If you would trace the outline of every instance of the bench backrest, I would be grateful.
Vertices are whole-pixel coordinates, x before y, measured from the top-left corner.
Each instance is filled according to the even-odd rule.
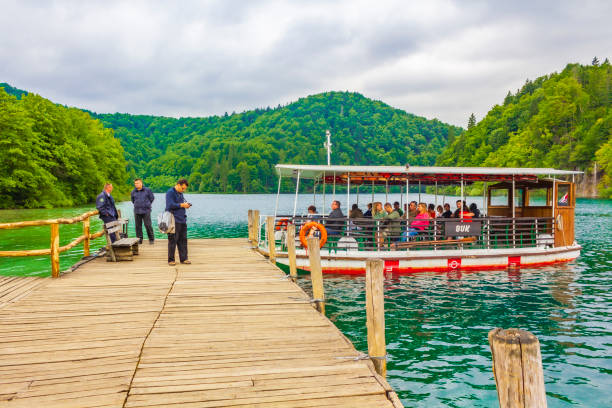
[[[128,223],[128,219],[117,219],[119,220],[112,221],[105,224],[104,226],[107,233],[110,234],[121,231],[123,225]]]

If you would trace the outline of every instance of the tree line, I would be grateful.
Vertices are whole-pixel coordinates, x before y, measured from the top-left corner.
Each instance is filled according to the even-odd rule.
[[[501,105],[495,105],[482,120],[477,123],[473,115],[469,118],[467,131],[455,138],[437,159],[438,165],[451,166],[534,167],[547,167],[585,171],[591,177],[595,161],[602,172],[599,187],[600,196],[612,198],[612,108],[612,68],[608,59],[601,63],[596,58],[591,65],[569,64],[561,72],[543,76],[532,81],[528,80],[516,93],[509,92]]]
[[[110,181],[118,187],[117,194],[127,193],[127,180],[126,163],[120,141],[114,138],[112,130],[105,128],[100,121],[92,119],[88,114],[78,109],[63,107],[37,95],[11,88],[6,84],[0,84],[0,208],[30,208],[72,206],[93,202],[106,181]],[[12,92],[7,94],[5,88]]]

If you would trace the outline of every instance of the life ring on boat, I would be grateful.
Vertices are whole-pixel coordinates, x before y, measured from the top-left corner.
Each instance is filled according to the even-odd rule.
[[[319,223],[314,221],[310,221],[305,224],[301,227],[299,235],[300,241],[305,248],[308,248],[307,240],[307,236],[311,236],[315,228],[319,231],[321,235],[320,240],[320,249],[326,243],[327,237],[327,232],[324,226]]]
[[[556,224],[557,228],[559,231],[563,231],[563,219],[561,215],[562,214],[558,214],[556,218]]]
[[[289,222],[289,220],[285,218],[284,218],[276,221],[275,226],[275,230],[277,231],[286,230]]]

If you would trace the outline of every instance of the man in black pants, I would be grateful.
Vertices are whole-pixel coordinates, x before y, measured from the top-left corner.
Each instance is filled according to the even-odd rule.
[[[188,264],[192,263],[188,260],[187,241],[186,209],[192,206],[184,199],[183,192],[187,189],[188,183],[186,179],[182,179],[177,181],[176,185],[168,190],[166,194],[166,205],[165,210],[173,213],[175,224],[175,232],[168,234],[168,263],[171,267],[176,264],[175,259],[175,251],[178,246],[179,259],[182,264]]]
[[[143,220],[145,226],[150,244],[154,244],[154,233],[151,220],[151,207],[155,197],[151,190],[147,187],[143,187],[142,179],[138,178],[134,182],[135,187],[131,193],[131,200],[134,205],[135,225],[136,235],[139,239],[139,243],[142,244],[143,240],[143,235],[142,226]]]

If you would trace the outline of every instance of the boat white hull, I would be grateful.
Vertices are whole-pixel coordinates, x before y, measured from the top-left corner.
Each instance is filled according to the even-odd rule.
[[[581,247],[577,245],[557,248],[478,249],[462,250],[443,250],[395,251],[340,251],[329,254],[327,250],[321,250],[321,264],[324,273],[349,274],[365,274],[365,263],[367,259],[378,258],[383,260],[385,264],[385,272],[398,273],[431,272],[445,272],[458,270],[469,271],[515,268],[534,268],[570,262],[579,256]],[[297,249],[297,267],[304,271],[309,271],[309,263],[306,251]],[[277,263],[288,266],[287,253],[277,253]]]

